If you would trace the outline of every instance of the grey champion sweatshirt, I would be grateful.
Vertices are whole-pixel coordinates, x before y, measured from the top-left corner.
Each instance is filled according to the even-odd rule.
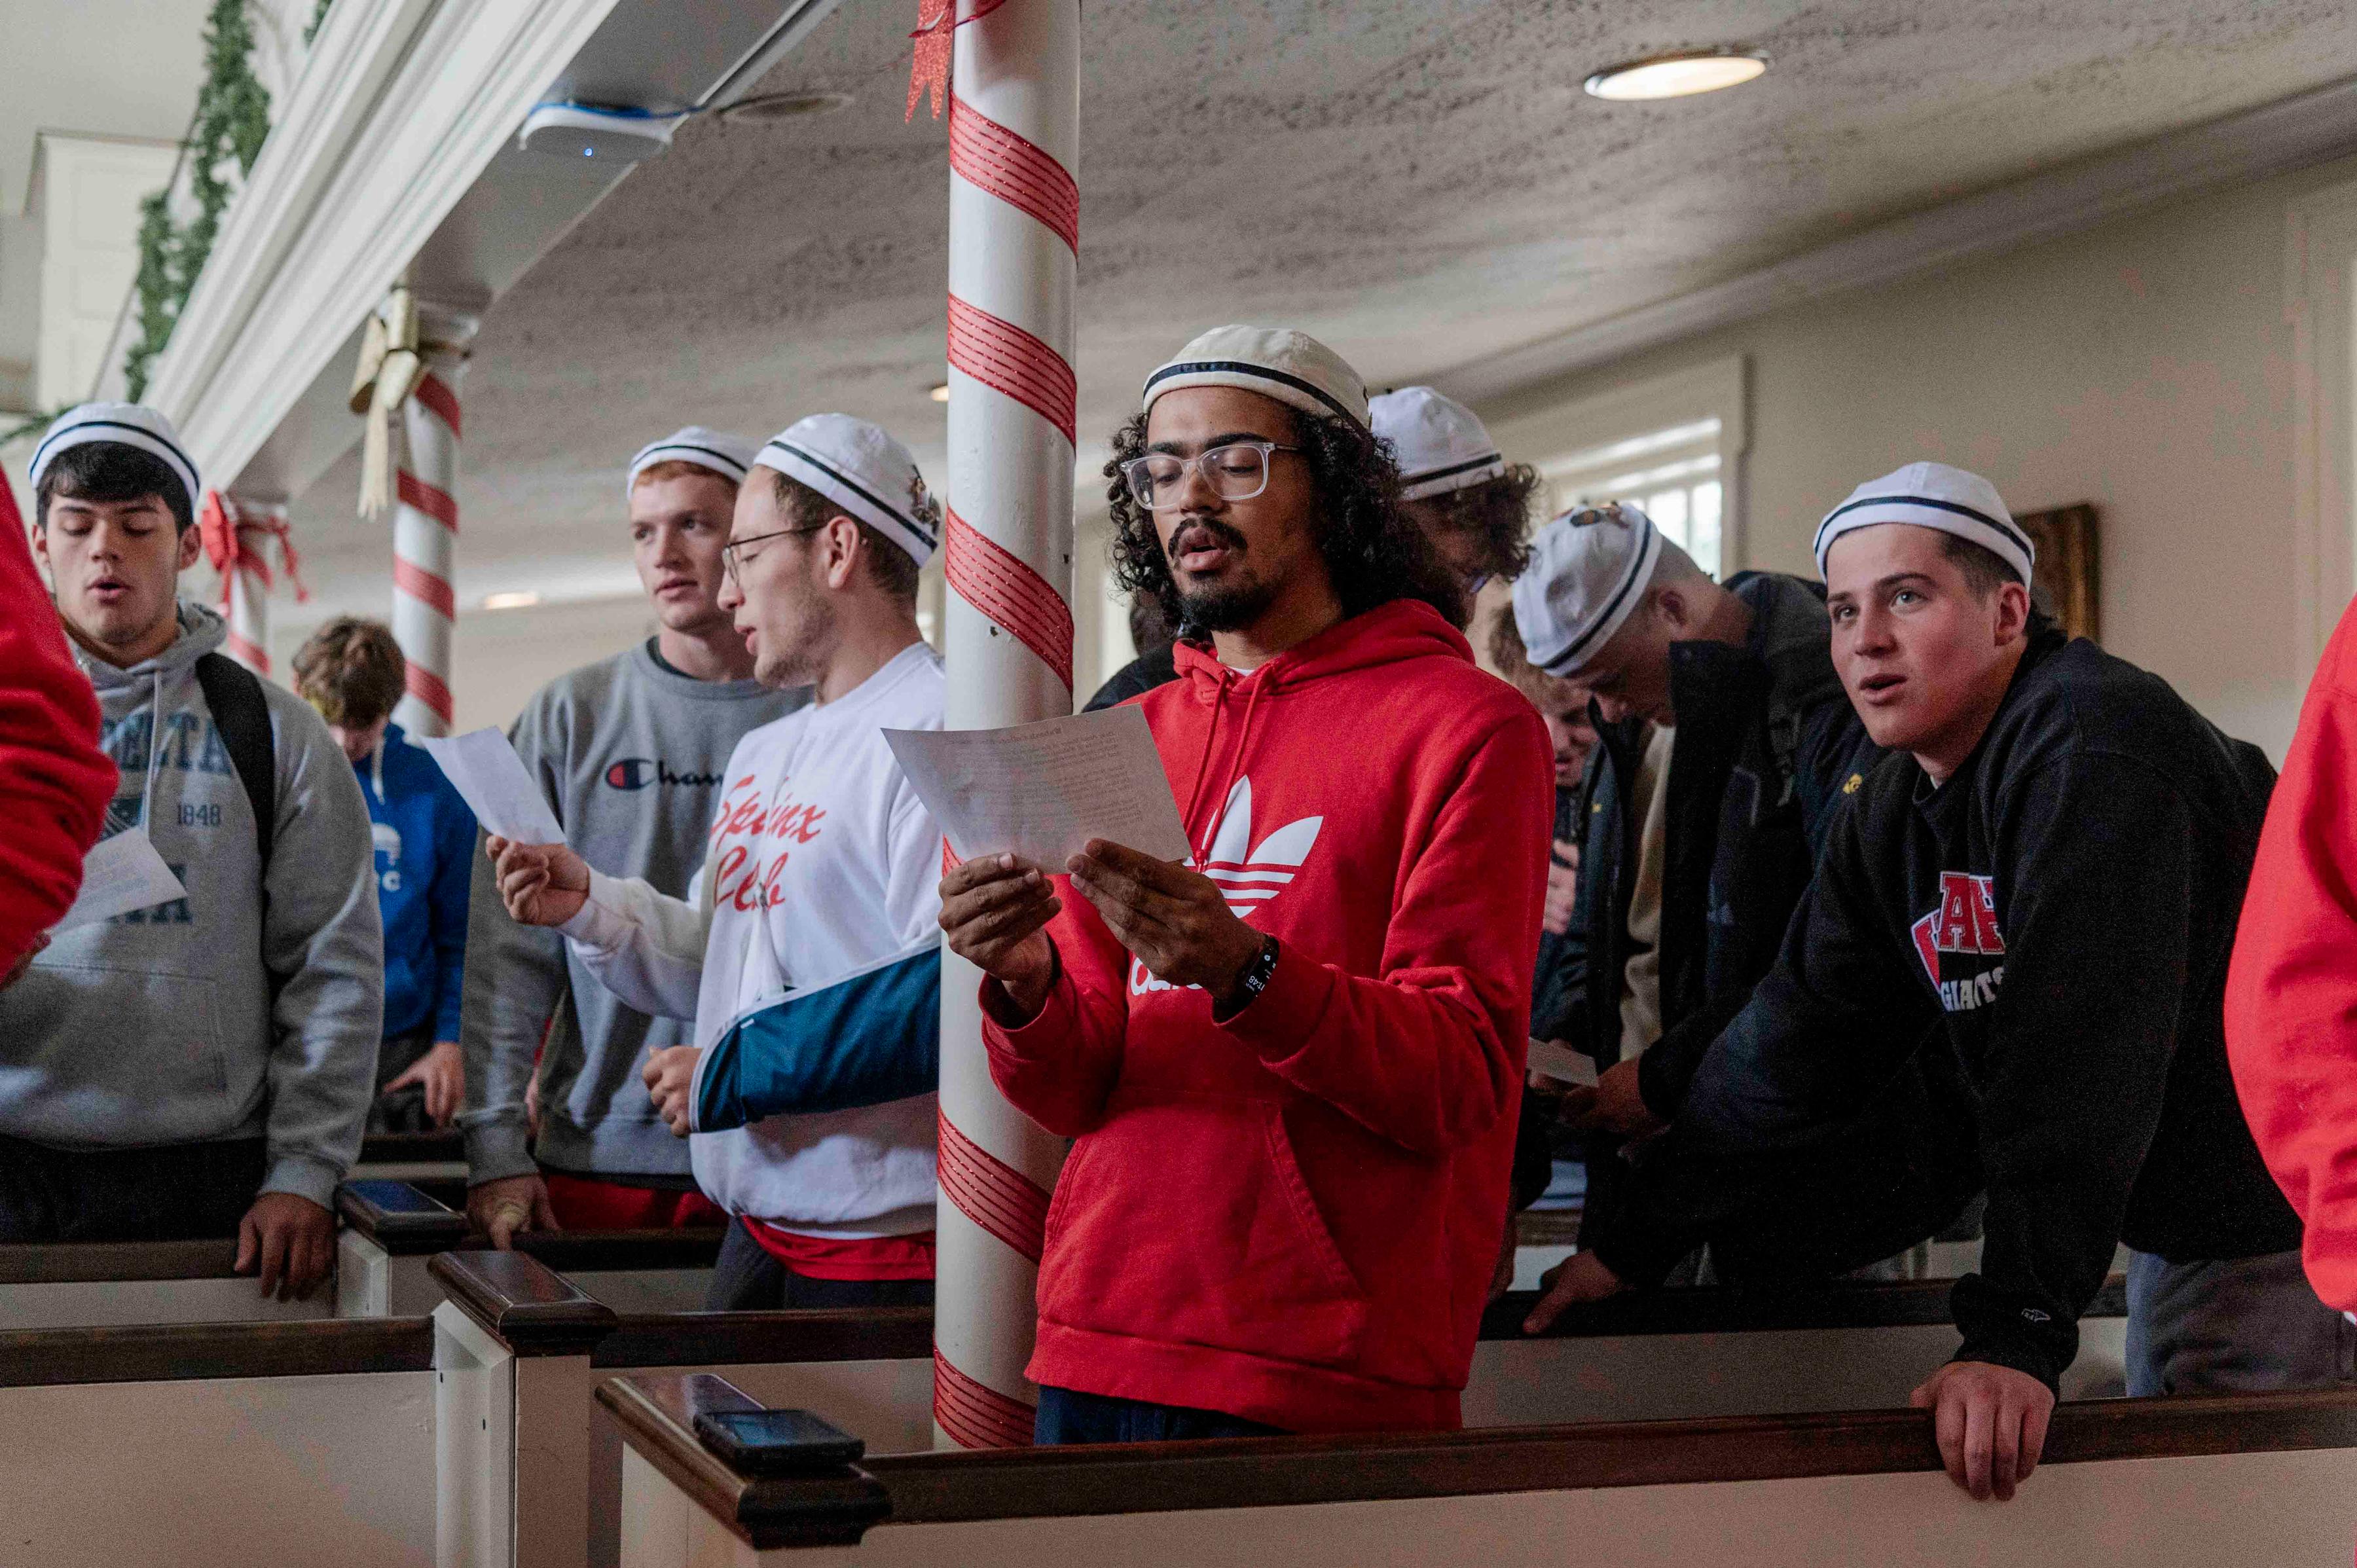
[[[264,1191],[288,1191],[332,1208],[334,1190],[357,1155],[373,1090],[382,998],[382,940],[369,817],[352,768],[315,711],[284,688],[264,682],[274,743],[276,820],[265,918],[253,812],[194,674],[197,659],[221,645],[227,628],[215,611],[182,602],[178,639],[154,659],[124,670],[81,655],[102,704],[103,743],[122,771],[107,832],[142,826],[188,891],[184,899],[59,933],[22,980],[0,994],[0,1134],[71,1149],[121,1148],[262,1136],[267,1140]]]
[[[677,1188],[693,1187],[687,1142],[670,1133],[651,1103],[639,1073],[648,1049],[694,1043],[692,1026],[624,1007],[569,953],[556,930],[519,926],[507,914],[479,843],[472,879],[462,1010],[467,1108],[460,1114],[472,1184],[533,1172],[524,1098],[544,1036],[538,1161],[560,1172]],[[511,741],[549,800],[572,848],[608,876],[642,878],[664,893],[684,897],[700,865],[727,761],[741,736],[804,704],[806,691],[770,692],[754,681],[704,682],[658,661],[649,642],[559,678],[535,694],[510,731]]]

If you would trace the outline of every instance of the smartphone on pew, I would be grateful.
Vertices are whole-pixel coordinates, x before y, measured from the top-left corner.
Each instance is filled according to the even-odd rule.
[[[852,1436],[814,1413],[801,1409],[700,1412],[694,1418],[694,1432],[713,1452],[737,1468],[754,1475],[770,1476],[813,1474],[838,1470],[864,1455],[864,1440]]]

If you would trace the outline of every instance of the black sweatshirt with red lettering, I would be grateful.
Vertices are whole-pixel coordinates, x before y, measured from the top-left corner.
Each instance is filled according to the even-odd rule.
[[[2054,1384],[2077,1352],[2077,1317],[2103,1282],[2117,1241],[2175,1262],[2252,1256],[2298,1248],[2301,1225],[2264,1167],[2236,1101],[2223,1049],[2222,995],[2228,960],[2274,773],[2257,748],[2224,736],[2156,677],[2041,621],[1978,749],[1937,788],[1910,755],[1890,755],[1875,769],[1829,843],[1775,968],[1707,1054],[1663,1149],[1657,1180],[1681,1165],[1801,1144],[1855,1111],[1893,1077],[1932,1025],[1953,1049],[1989,1197],[1981,1270],[1954,1287],[1961,1359],[2004,1364]],[[1661,1262],[1631,1247],[1605,1262],[1643,1279]]]

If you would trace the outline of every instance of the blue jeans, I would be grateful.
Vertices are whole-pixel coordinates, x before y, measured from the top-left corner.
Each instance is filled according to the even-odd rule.
[[[1220,1412],[1040,1386],[1034,1440],[1040,1445],[1178,1441],[1281,1434],[1280,1429]]]
[[[2298,1250],[2240,1259],[2201,1261],[2179,1264],[2131,1250],[2127,1267],[2126,1387],[2131,1398],[2188,1392],[2243,1392],[2332,1388],[2357,1380],[2357,1328],[2318,1299],[2304,1274]]]

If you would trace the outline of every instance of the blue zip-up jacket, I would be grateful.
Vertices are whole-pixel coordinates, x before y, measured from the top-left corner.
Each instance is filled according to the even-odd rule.
[[[371,760],[355,765],[371,818],[379,898],[384,934],[384,1037],[393,1038],[432,1026],[436,1042],[459,1039],[462,984],[476,819],[437,765],[423,749],[408,743],[400,725],[388,725],[382,744]]]

